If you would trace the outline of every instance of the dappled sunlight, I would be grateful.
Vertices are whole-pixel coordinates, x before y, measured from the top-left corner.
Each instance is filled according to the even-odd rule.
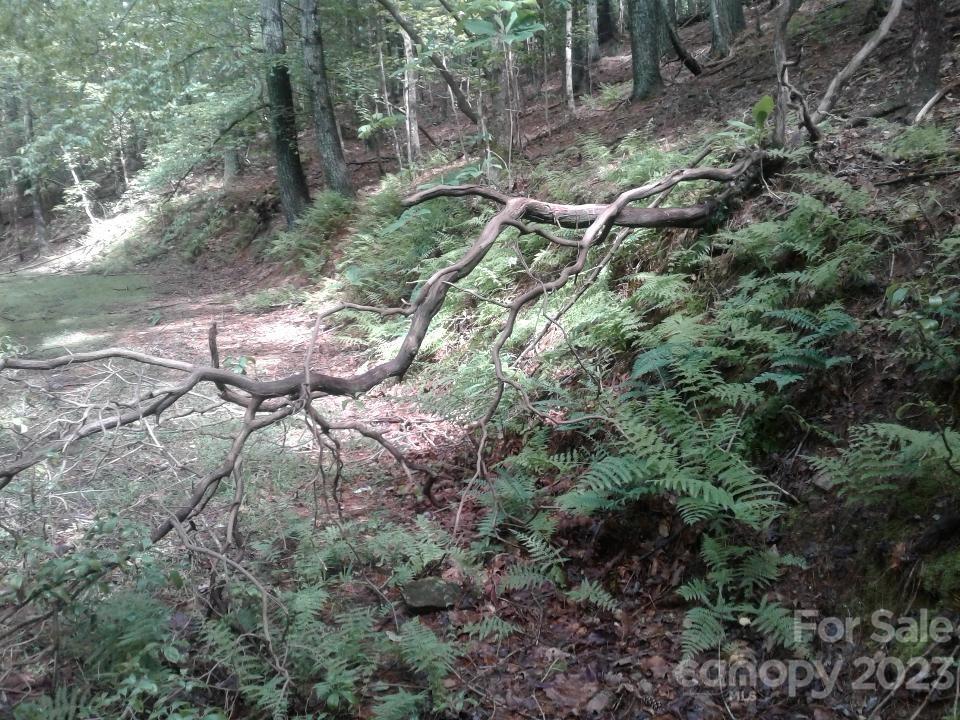
[[[48,348],[62,345],[75,349],[98,343],[123,327],[130,315],[136,312],[136,304],[152,296],[152,282],[149,276],[138,274],[113,275],[71,274],[58,274],[37,271],[28,274],[0,275],[0,336],[9,335],[28,347]]]
[[[139,204],[134,207],[125,209],[115,215],[99,219],[89,223],[86,233],[75,241],[76,246],[63,253],[53,252],[51,259],[36,268],[37,273],[57,273],[65,270],[78,271],[92,268],[100,261],[116,255],[128,244],[135,243],[138,236],[142,232],[149,211],[145,205]]]

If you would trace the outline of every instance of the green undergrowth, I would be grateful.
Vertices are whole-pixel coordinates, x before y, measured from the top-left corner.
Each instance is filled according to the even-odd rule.
[[[881,200],[831,175],[805,170],[787,176],[775,195],[784,209],[737,229],[671,238],[645,231],[634,233],[562,321],[562,333],[545,321],[565,308],[574,288],[554,292],[521,318],[504,352],[506,373],[527,395],[523,404],[512,391],[494,419],[501,432],[524,437],[525,449],[502,462],[492,490],[476,490],[476,500],[490,508],[477,533],[492,548],[514,536],[526,550],[527,560],[514,568],[507,587],[566,587],[556,531],[561,516],[622,513],[652,494],[672,498],[684,520],[702,531],[704,575],[690,578],[678,591],[691,605],[683,643],[688,655],[716,647],[733,635],[755,632],[793,651],[804,652],[803,642],[793,634],[792,614],[769,595],[783,573],[802,559],[764,547],[764,531],[781,516],[790,498],[767,474],[767,459],[810,431],[829,442],[835,428],[817,427],[799,410],[848,375],[861,345],[875,341],[877,331],[889,339],[891,366],[917,373],[916,399],[892,410],[892,416],[851,428],[839,454],[809,459],[817,472],[832,474],[851,499],[901,503],[905,512],[952,507],[960,453],[956,414],[957,236],[952,231],[928,248],[906,248],[899,229],[927,213],[936,195],[923,190]],[[420,378],[443,389],[429,407],[461,422],[482,416],[495,387],[488,349],[504,314],[500,306],[531,281],[527,271],[547,277],[564,263],[563,254],[535,237],[507,234],[476,273],[461,283],[424,342]],[[531,176],[537,195],[573,202],[586,200],[581,187],[609,196],[620,187],[639,184],[685,162],[695,151],[653,149],[637,135],[613,150],[589,138],[566,154],[581,163],[575,171],[541,168]],[[392,231],[402,229],[422,257],[418,278],[451,261],[489,216],[485,209],[461,221],[446,199],[404,215]],[[950,144],[943,128],[884,130],[878,148],[903,162],[943,161]],[[580,438],[582,452],[555,456],[547,452],[551,433],[530,420],[530,407]],[[918,278],[896,283],[887,275],[892,256],[917,249],[931,258]],[[929,564],[924,585],[941,599],[955,592],[949,554]],[[379,358],[395,351],[385,331],[406,327],[358,317],[353,328],[373,339]],[[605,588],[589,586],[567,591],[604,608],[612,596]],[[867,298],[885,298],[885,318],[863,317]],[[560,496],[541,488],[552,486],[551,478],[569,478],[574,487]],[[394,301],[403,294],[370,292],[363,300]],[[713,140],[722,146],[736,140],[738,128]],[[420,242],[426,235],[439,239],[426,254]],[[372,287],[346,278],[348,292]],[[629,379],[622,381],[624,362],[633,357]],[[531,340],[544,337],[530,361]]]
[[[959,233],[905,233],[929,214],[930,190],[885,199],[791,158],[788,173],[771,180],[773,193],[751,210],[751,221],[701,231],[631,231],[607,260],[610,241],[590,253],[587,269],[606,263],[588,288],[585,274],[527,308],[502,352],[504,371],[513,383],[490,423],[490,437],[518,450],[489,452],[490,478],[455,477],[478,519],[456,539],[429,515],[401,519],[381,506],[360,519],[337,519],[324,499],[328,477],[297,457],[310,438],[268,434],[247,452],[242,557],[248,576],[217,557],[198,568],[184,555],[144,546],[144,523],[98,520],[77,543],[90,551],[55,559],[54,546],[21,547],[4,562],[32,569],[5,593],[35,592],[49,606],[65,601],[63,655],[98,681],[18,707],[18,718],[69,716],[70,707],[105,716],[210,719],[235,716],[387,719],[458,713],[474,702],[454,673],[460,656],[523,631],[483,603],[478,620],[446,624],[395,613],[405,583],[441,573],[458,578],[468,594],[489,590],[486,562],[499,558],[498,595],[575,603],[606,618],[620,609],[625,588],[617,577],[582,579],[566,529],[587,518],[630,517],[647,503],[664,503],[699,538],[698,557],[675,589],[688,608],[681,643],[685,654],[715,653],[730,641],[765,641],[788,653],[806,653],[805,639],[796,636],[783,578],[803,572],[805,560],[768,543],[769,529],[784,520],[807,478],[786,474],[776,461],[809,435],[814,439],[809,468],[831,477],[851,502],[949,510],[960,500],[956,406]],[[295,303],[319,307],[341,300],[374,305],[401,306],[433,272],[460,257],[495,210],[482,200],[438,199],[400,213],[404,182],[391,179],[352,206],[321,195],[305,222],[282,240],[283,255],[314,271],[326,263],[329,239],[338,237],[337,275],[309,291],[283,286],[244,299],[251,310]],[[505,317],[503,304],[570,262],[570,251],[510,229],[474,272],[452,289],[406,382],[391,391],[430,412],[463,423],[483,416],[496,389],[489,348]],[[712,141],[711,163],[726,164],[736,146],[757,138],[757,129],[737,127],[681,148],[663,148],[638,134],[611,149],[590,138],[567,154],[580,164],[562,173],[543,167],[531,173],[531,194],[566,201],[597,200],[686,164]],[[867,346],[877,348],[888,371],[911,377],[902,405],[848,428],[810,415],[824,396],[853,378]],[[375,361],[393,356],[407,328],[406,321],[345,312],[336,328]],[[932,598],[955,596],[960,583],[955,547],[930,556],[917,577]],[[108,548],[123,579],[64,601],[56,590],[103,561]],[[338,492],[367,492],[382,479],[368,467],[347,467]],[[190,448],[211,463],[226,448],[220,431]],[[111,467],[90,489],[104,492],[118,481]],[[700,195],[697,184],[670,196],[677,206]],[[227,508],[236,486],[230,477],[216,499]],[[134,507],[137,490],[131,487],[113,505]],[[106,634],[114,640],[94,654],[88,650]],[[216,528],[199,528],[198,541],[214,537]],[[551,229],[555,234],[575,239],[576,231]],[[908,257],[922,262],[897,272]]]
[[[263,241],[262,253],[267,259],[286,262],[295,268],[304,270],[311,275],[319,275],[328,260],[333,240],[349,221],[354,207],[353,201],[333,191],[325,191],[316,196],[291,229],[278,232]]]
[[[252,206],[234,203],[228,194],[218,191],[187,194],[154,202],[142,227],[98,262],[101,269],[114,272],[153,261],[171,254],[192,262],[206,253],[215,252],[233,254],[250,245],[261,229],[257,212]]]
[[[499,433],[524,437],[524,451],[502,460],[492,489],[475,490],[476,501],[489,508],[477,531],[476,547],[489,550],[504,542],[519,542],[528,556],[507,575],[507,588],[554,587],[602,607],[609,604],[609,590],[593,586],[567,588],[556,532],[561,517],[621,513],[652,495],[672,498],[684,521],[702,530],[704,575],[690,578],[678,592],[692,604],[683,646],[689,655],[720,645],[732,629],[747,626],[791,650],[800,651],[789,611],[766,596],[783,572],[803,561],[764,546],[763,533],[782,513],[788,496],[764,472],[766,456],[783,448],[806,422],[795,408],[852,360],[841,348],[852,345],[861,326],[846,304],[874,290],[894,233],[884,221],[886,210],[866,194],[831,176],[805,172],[789,176],[777,197],[787,208],[767,221],[702,235],[636,232],[626,239],[597,280],[555,326],[544,318],[557,317],[579,289],[575,284],[547,296],[522,316],[504,350],[505,373],[524,390],[524,403],[511,391],[493,419]],[[503,320],[502,304],[531,283],[529,272],[547,278],[569,259],[542,239],[509,231],[479,269],[455,288],[429,333],[418,361],[420,379],[436,387],[429,408],[460,422],[482,416],[495,389],[488,349]],[[401,257],[407,247],[421,259],[414,273],[393,274],[364,237],[345,251],[344,291],[357,301],[395,304],[415,291],[415,282],[454,260],[490,215],[483,205],[444,199],[408,211],[375,236]],[[540,170],[532,176],[539,195],[573,202],[587,200],[581,188],[609,195],[683,165],[699,148],[662,150],[637,135],[612,150],[590,139],[566,153],[582,162],[577,171]],[[376,359],[392,356],[405,325],[358,314],[350,323],[351,331],[369,339]],[[529,408],[560,423],[556,431],[580,437],[581,452],[556,456],[549,454],[551,431],[531,419]],[[737,128],[716,138],[718,163],[739,134]],[[561,495],[542,489],[553,485],[551,478],[567,478],[572,487]],[[351,252],[363,253],[370,274],[360,274]],[[587,267],[604,256],[598,248]],[[679,193],[691,198],[698,187]],[[390,278],[406,281],[388,287]]]

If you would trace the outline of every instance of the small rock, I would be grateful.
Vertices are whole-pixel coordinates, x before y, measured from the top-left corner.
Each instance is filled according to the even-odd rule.
[[[606,690],[602,690],[592,697],[586,706],[586,711],[589,716],[598,717],[610,704],[613,698],[612,694]]]
[[[829,492],[835,487],[836,483],[830,476],[824,473],[818,473],[812,480],[813,485],[825,492]]]
[[[401,593],[405,602],[410,609],[422,612],[445,610],[455,605],[462,595],[461,586],[433,577],[412,581],[401,587]]]

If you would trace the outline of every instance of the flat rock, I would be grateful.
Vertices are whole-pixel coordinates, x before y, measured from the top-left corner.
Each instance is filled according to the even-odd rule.
[[[459,585],[433,577],[429,577],[409,582],[401,587],[401,593],[405,602],[409,608],[422,612],[444,610],[454,606],[463,594]]]

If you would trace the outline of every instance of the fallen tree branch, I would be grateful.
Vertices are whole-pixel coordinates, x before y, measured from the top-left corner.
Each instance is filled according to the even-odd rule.
[[[913,119],[912,124],[916,125],[920,123],[935,105],[949,93],[960,86],[960,78],[958,78],[947,84],[933,95],[924,105]]]
[[[558,276],[523,293],[509,305],[507,316],[491,351],[500,388],[483,424],[493,415],[507,385],[519,388],[504,375],[500,354],[521,312],[532,300],[559,289],[584,268],[590,250],[605,239],[613,227],[698,227],[711,220],[716,210],[755,181],[762,169],[764,153],[753,150],[729,168],[686,168],[619,195],[609,204],[567,205],[513,196],[482,186],[439,186],[411,195],[402,204],[409,208],[437,197],[479,197],[503,205],[459,260],[435,272],[422,285],[406,307],[380,308],[344,302],[319,314],[317,322],[346,310],[410,317],[409,329],[395,356],[363,372],[346,376],[331,375],[310,369],[310,354],[302,372],[273,380],[258,380],[220,368],[216,324],[209,331],[210,365],[201,365],[120,348],[72,354],[46,359],[0,358],[0,370],[45,371],[102,361],[125,360],[186,375],[180,383],[148,390],[115,416],[79,421],[67,432],[60,432],[38,451],[0,466],[0,490],[19,474],[85,438],[156,418],[203,383],[213,383],[224,401],[245,409],[242,423],[223,462],[203,479],[182,507],[150,535],[155,543],[172,531],[174,522],[183,522],[203,511],[224,478],[234,472],[249,436],[307,407],[309,417],[325,434],[335,430],[354,431],[379,443],[409,473],[430,471],[406,460],[400,450],[375,430],[358,423],[330,422],[309,407],[311,399],[324,396],[358,396],[392,377],[402,377],[414,361],[432,321],[442,307],[449,290],[475,270],[508,227],[538,235],[555,244],[578,250],[575,260],[562,269]],[[682,183],[705,180],[726,184],[726,189],[712,198],[692,206],[669,208],[630,208],[630,203],[663,194]],[[582,239],[568,241],[528,222],[575,228],[587,227]],[[431,498],[432,478],[424,486],[425,494]]]
[[[670,21],[670,14],[666,4],[665,0],[660,0],[661,16],[665,24],[670,42],[678,57],[686,68],[695,76],[699,76],[703,71],[700,65],[694,57],[687,51],[682,42],[674,23]]]
[[[832,79],[817,108],[811,116],[813,124],[819,124],[822,120],[833,108],[839,98],[839,93],[864,62],[873,52],[888,33],[902,10],[904,0],[892,0],[889,10],[878,28],[863,46],[837,75]]]

